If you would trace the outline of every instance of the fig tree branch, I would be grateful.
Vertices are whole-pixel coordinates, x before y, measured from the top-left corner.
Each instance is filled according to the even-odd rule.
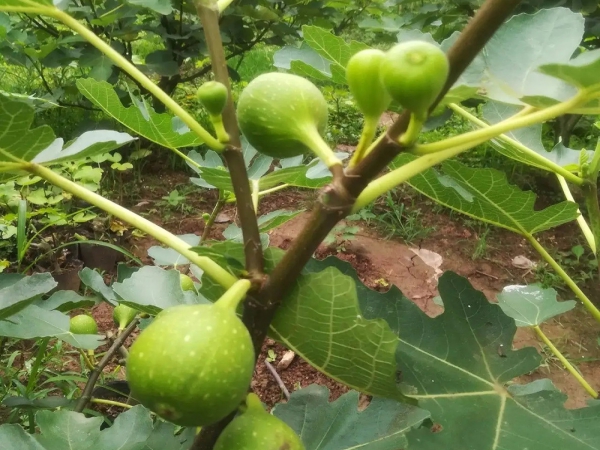
[[[94,387],[100,375],[105,367],[113,356],[124,343],[127,338],[135,329],[140,320],[134,319],[115,340],[100,362],[98,364],[92,371],[89,377],[81,396],[78,400],[76,405],[73,411],[82,412],[90,401]]]
[[[201,0],[195,0],[196,9],[204,29],[205,37],[210,56],[215,79],[226,86],[229,94],[226,106],[223,112],[223,124],[230,138],[229,144],[224,151],[223,155],[228,166],[235,194],[238,213],[240,219],[246,258],[246,269],[252,278],[258,281],[262,279],[264,264],[262,247],[257,219],[253,206],[250,186],[245,163],[241,149],[240,134],[232,95],[226,58],[219,26],[219,11],[215,1],[212,6]]]

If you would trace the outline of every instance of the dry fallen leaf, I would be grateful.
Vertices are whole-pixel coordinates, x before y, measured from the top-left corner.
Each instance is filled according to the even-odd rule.
[[[435,270],[432,278],[435,282],[443,272],[440,268],[443,263],[443,259],[442,256],[432,251],[425,249],[421,249],[411,248],[411,251],[416,255],[428,266]]]
[[[512,260],[512,265],[515,267],[526,270],[530,270],[536,267],[536,263],[530,260],[526,257],[522,255],[521,255],[514,257]]]
[[[295,353],[292,351],[286,351],[277,365],[277,369],[280,370],[284,370],[288,368],[292,362],[295,357]]]

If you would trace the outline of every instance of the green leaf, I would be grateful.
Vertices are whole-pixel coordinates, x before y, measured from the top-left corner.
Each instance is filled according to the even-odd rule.
[[[576,306],[576,301],[571,300],[559,302],[557,300],[557,294],[555,290],[551,288],[545,289],[538,285],[531,285],[521,286],[516,285],[504,287],[502,292],[497,295],[498,303],[506,315],[514,319],[518,327],[531,327],[540,325],[549,319],[564,313],[572,309]]]
[[[512,17],[493,36],[482,52],[486,66],[478,72],[482,82],[481,86],[485,91],[485,95],[490,99],[506,103],[521,104],[518,99],[525,96],[543,96],[563,100],[571,96],[575,90],[564,83],[537,70],[539,66],[554,63],[567,63],[580,44],[583,36],[584,28],[584,19],[581,14],[572,12],[566,8],[541,9],[534,14],[520,14]]]
[[[595,88],[600,87],[600,80],[598,76],[600,72],[600,49],[587,51],[565,64],[544,64],[537,69],[542,73],[552,76],[565,81],[579,88]]]
[[[126,107],[123,106],[113,87],[107,82],[88,79],[77,79],[77,86],[81,93],[104,112],[134,132],[159,145],[169,148],[191,147],[200,145],[202,141],[195,133],[188,131],[182,134],[174,130],[171,115],[165,113],[159,114],[153,111],[147,106],[142,105]]]
[[[39,434],[28,434],[19,425],[5,424],[0,426],[0,438],[3,448],[14,450],[117,450],[188,450],[195,436],[195,428],[184,429],[179,435],[175,435],[176,427],[174,424],[157,421],[154,425],[149,410],[140,405],[136,406],[120,414],[115,420],[112,426],[101,431],[100,427],[104,419],[100,417],[86,418],[84,414],[67,410],[49,411],[38,411],[35,417],[39,430]]]
[[[293,72],[303,76],[311,76],[318,79],[325,80],[330,77],[330,81],[344,85],[346,84],[345,69],[350,57],[359,51],[370,47],[365,44],[354,41],[346,43],[344,39],[334,35],[328,30],[318,27],[305,25],[302,29],[305,43],[324,59],[318,59],[313,52],[303,50],[292,52],[289,48],[281,50],[276,59],[282,67],[289,65]]]
[[[47,337],[55,337],[64,341],[77,348],[90,349],[95,349],[104,343],[103,336],[97,335],[71,334],[70,330],[70,317],[56,310],[47,310],[35,305],[29,305],[28,307],[0,322],[0,336],[4,336],[21,339],[29,339]]]
[[[83,414],[71,411],[64,410],[59,412],[39,411],[36,415],[36,421],[41,433],[36,436],[37,440],[45,449],[72,449],[85,450],[94,448],[94,442],[90,437],[97,433],[100,426],[103,421],[103,417],[86,418]]]
[[[161,422],[156,422],[152,432],[149,436],[144,446],[139,449],[142,450],[189,450],[195,438],[195,428],[188,428],[178,435],[175,435],[176,426],[170,423],[159,421]]]
[[[55,138],[54,133],[50,127],[45,125],[37,128],[31,129],[34,116],[34,109],[28,105],[19,101],[3,99],[0,103],[0,148],[10,154],[18,158],[26,161],[30,161],[43,150],[52,144]],[[13,161],[0,152],[0,162]]]
[[[0,441],[8,448],[12,450],[47,450],[44,446],[37,442],[33,435],[26,432],[21,426],[14,424],[4,424],[0,426]]]
[[[96,130],[85,132],[77,138],[67,143],[63,150],[63,138],[56,139],[51,145],[36,156],[32,161],[39,164],[60,163],[82,159],[89,156],[110,152],[128,143],[134,141],[134,138],[128,134],[109,130]]]
[[[170,0],[127,0],[127,3],[140,6],[151,9],[156,12],[163,15],[169,15],[172,11],[172,6]]]
[[[507,183],[505,173],[492,169],[473,169],[455,161],[446,161],[441,168],[441,172],[430,169],[410,179],[409,184],[423,194],[448,207],[479,220],[513,231],[522,235],[533,234],[567,223],[577,218],[577,204],[565,201],[540,210],[534,210],[535,196],[534,192],[525,192]],[[398,167],[412,159],[410,155],[401,155],[392,165]]]
[[[273,409],[273,414],[288,424],[300,436],[307,450],[348,450],[352,449],[375,450],[396,450],[406,447],[407,443],[404,433],[423,422],[429,415],[426,411],[388,399],[374,398],[364,411],[358,411],[359,392],[349,391],[333,402],[329,403],[329,391],[326,386],[311,385],[293,393],[288,403],[280,403]]]
[[[328,267],[320,272],[304,274],[299,278],[279,309],[270,327],[272,336],[294,351],[320,371],[330,377],[364,393],[399,400],[406,400],[396,384],[396,364],[395,357],[398,339],[385,321],[380,319],[372,320],[365,318],[359,307],[355,281],[342,273],[335,267]]]
[[[127,450],[137,450],[144,447],[140,446],[146,442],[153,429],[153,423],[147,409],[137,405],[118,416],[111,427],[101,432],[95,441],[92,448],[95,450],[112,450],[116,449]]]
[[[171,77],[179,74],[179,67],[176,61],[174,60],[172,52],[167,50],[156,50],[146,56],[145,60],[146,66],[148,69],[160,76]]]
[[[434,419],[441,429],[438,433],[424,427],[407,434],[410,448],[417,448],[421,450],[437,450],[441,448],[458,448],[480,450],[513,449],[544,450],[596,450],[600,441],[600,429],[597,425],[600,418],[600,402],[595,401],[588,407],[571,410],[563,408],[568,396],[557,391],[549,380],[541,379],[524,386],[520,385],[509,386],[503,396],[492,394],[486,398],[444,396],[432,394],[427,404]],[[445,420],[435,420],[443,415]],[[464,419],[471,416],[473,421]]]
[[[79,273],[79,277],[86,286],[105,300],[114,306],[118,305],[118,301],[113,290],[105,284],[103,277],[99,273],[92,269],[85,267]]]
[[[317,165],[317,160],[314,160],[309,164],[283,168],[269,173],[260,179],[259,186],[261,191],[269,189],[283,183],[302,188],[317,189],[326,185],[331,180],[331,176],[330,172],[327,176],[318,178],[308,178],[308,171]]]
[[[86,297],[82,296],[76,292],[66,290],[68,291],[58,291],[54,293],[46,300],[38,300],[34,304],[44,309],[51,310],[56,310],[62,312],[68,312],[78,308],[87,308],[95,305],[95,298]]]
[[[173,249],[158,246],[154,246],[148,249],[148,256],[154,259],[154,264],[164,266],[169,266],[186,265],[190,263],[189,260]],[[178,235],[177,237],[192,246],[198,245],[200,241],[200,237],[195,234]]]
[[[281,210],[277,210],[269,213],[258,218],[259,232],[265,233],[282,225],[303,212],[304,210],[291,211]],[[236,240],[241,241],[242,237],[242,229],[232,222],[223,232],[224,237],[229,240]]]
[[[18,280],[13,277],[6,277],[6,274],[0,275],[0,278],[10,280],[8,284],[0,286],[0,320],[5,319],[17,313],[26,307],[31,303],[39,296],[47,293],[57,286],[57,283],[49,273],[40,273],[25,277]]]
[[[176,270],[166,270],[156,266],[144,266],[134,273],[128,278],[122,282],[113,283],[112,289],[123,299],[119,302],[152,315],[159,313],[162,310],[172,306],[189,303],[180,286],[180,272]]]

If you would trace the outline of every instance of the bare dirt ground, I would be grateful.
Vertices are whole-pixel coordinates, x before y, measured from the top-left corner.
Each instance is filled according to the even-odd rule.
[[[321,246],[315,256],[319,258],[334,254],[353,265],[361,279],[368,287],[381,291],[389,289],[389,285],[395,285],[427,314],[433,317],[444,310],[434,302],[437,292],[435,270],[421,259],[413,250],[423,249],[433,251],[442,258],[441,271],[451,270],[465,277],[493,303],[504,286],[534,282],[532,271],[517,268],[510,263],[515,256],[522,255],[537,263],[539,257],[520,236],[501,230],[491,228],[486,255],[474,260],[472,256],[478,237],[476,232],[459,217],[433,212],[432,208],[419,205],[423,212],[422,220],[436,229],[426,237],[411,245],[392,239],[386,240],[374,229],[361,224],[361,230],[352,241],[344,243],[343,250]],[[595,390],[600,390],[600,353],[598,325],[579,304],[575,309],[543,324],[542,329],[578,369]],[[189,185],[187,174],[164,172],[156,179],[149,180],[138,186],[138,201],[129,207],[177,234],[194,233],[200,235],[203,230],[202,213],[211,209],[217,196],[203,191],[198,197],[188,196],[187,200],[194,208],[193,214],[172,213],[166,219],[163,208],[157,207],[157,200],[179,186]],[[514,342],[514,347],[534,346],[544,356],[544,364],[535,371],[514,381],[526,383],[540,378],[550,378],[561,391],[568,395],[566,406],[571,408],[585,406],[589,396],[542,344],[530,329],[518,329]],[[269,406],[284,399],[280,386],[264,364],[267,357],[275,369],[288,349],[269,339],[262,348],[252,387]],[[277,369],[282,381],[290,392],[314,383],[329,386],[332,400],[346,392],[347,388],[321,374],[297,356],[286,369]],[[281,209],[308,209],[315,195],[311,192],[288,191],[266,198],[261,204],[259,214]],[[270,244],[286,250],[301,229],[307,214],[302,214],[270,233]],[[570,248],[578,230],[568,224],[543,235],[540,240],[562,248]],[[223,230],[237,218],[233,206],[226,206],[210,234],[211,239],[221,240]],[[130,249],[145,262],[151,263],[146,252],[156,242],[148,238],[135,238],[130,241]],[[111,309],[101,304],[94,312],[101,332],[112,327]],[[595,290],[588,287],[587,292],[596,297]],[[564,299],[575,297],[566,292]]]

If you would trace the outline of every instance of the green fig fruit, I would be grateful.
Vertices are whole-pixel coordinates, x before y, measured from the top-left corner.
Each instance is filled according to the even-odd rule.
[[[131,347],[127,362],[127,377],[131,390],[132,397],[164,419],[181,426],[205,426],[218,421],[234,410],[244,399],[254,371],[255,354],[250,334],[235,312],[235,307],[218,301],[211,305],[180,305],[163,310],[146,329],[142,331]]]
[[[192,278],[187,275],[180,273],[180,284],[183,291],[186,291],[195,290],[195,286],[193,281]]]
[[[408,41],[396,45],[386,52],[381,68],[381,79],[384,86],[392,98],[404,108],[409,110],[420,118],[426,116],[428,110],[443,89],[449,73],[449,62],[444,52],[434,44],[423,41]]]
[[[297,75],[276,72],[263,74],[251,81],[239,97],[237,108],[238,121],[240,129],[248,141],[258,152],[279,159],[287,158],[313,152],[320,156],[332,152],[322,138],[328,122],[328,105],[320,90],[311,82]]]
[[[346,78],[351,92],[359,109],[365,117],[378,120],[382,113],[386,111],[391,101],[391,97],[383,85],[381,79],[381,67],[382,63],[385,58],[385,52],[375,49],[367,49],[358,52],[351,57],[346,68]]]
[[[246,401],[247,409],[231,421],[220,435],[213,449],[216,450],[305,450],[303,443],[293,429],[280,419],[270,414],[265,410],[256,394],[249,393]]]
[[[72,317],[70,320],[70,332],[74,334],[98,334],[98,327],[96,321],[90,316],[86,314],[83,314]]]
[[[196,95],[198,100],[211,116],[220,116],[225,108],[229,94],[226,86],[218,81],[207,81],[198,88]]]
[[[118,326],[119,330],[125,329],[135,318],[139,311],[135,309],[123,304],[118,304],[113,310],[113,317],[114,323]]]

